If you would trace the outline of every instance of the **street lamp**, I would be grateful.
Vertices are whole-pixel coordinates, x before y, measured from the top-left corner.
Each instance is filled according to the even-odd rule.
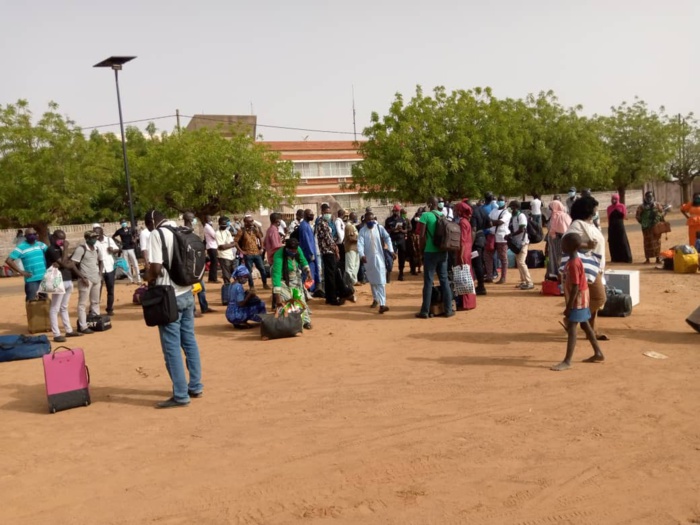
[[[124,64],[136,58],[135,56],[113,56],[104,60],[93,66],[99,68],[104,68],[108,67],[114,70],[117,96],[122,147],[124,167],[126,180],[128,201],[131,225],[134,230],[137,226],[134,214],[132,195],[130,180],[130,175],[127,156],[125,135],[123,121],[119,87],[118,74]]]

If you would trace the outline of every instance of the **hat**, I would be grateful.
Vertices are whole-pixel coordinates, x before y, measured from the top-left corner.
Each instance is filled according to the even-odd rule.
[[[242,265],[240,265],[233,271],[232,276],[235,278],[241,277],[245,277],[249,276],[249,272],[246,266]]]
[[[101,228],[101,224],[97,223],[94,223],[92,226],[93,230],[95,228]]]
[[[366,214],[367,213],[371,213],[372,212],[372,208],[371,206],[367,206],[365,209]]]
[[[401,209],[401,208],[400,204],[395,204],[392,209],[392,211],[400,211]]]
[[[569,192],[575,192],[577,191],[575,187],[573,185],[569,190]]]
[[[84,233],[84,237],[85,239],[96,238],[98,237],[97,233],[91,230],[89,230]]]

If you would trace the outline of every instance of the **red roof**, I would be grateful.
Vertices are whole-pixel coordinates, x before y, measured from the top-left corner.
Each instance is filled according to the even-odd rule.
[[[288,152],[295,151],[310,151],[325,150],[336,151],[341,150],[352,151],[356,151],[362,142],[346,141],[269,141],[260,143],[266,145],[271,149],[277,151],[284,151]]]

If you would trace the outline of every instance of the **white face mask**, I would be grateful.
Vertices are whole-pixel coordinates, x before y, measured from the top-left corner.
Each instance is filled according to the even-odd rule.
[[[438,202],[437,208],[440,210],[444,209],[444,202]]]
[[[197,220],[195,217],[192,221],[192,225],[196,225],[198,221]]]

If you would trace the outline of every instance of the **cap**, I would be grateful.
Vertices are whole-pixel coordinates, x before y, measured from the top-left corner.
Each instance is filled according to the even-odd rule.
[[[101,224],[97,223],[94,223],[92,226],[93,230],[95,228],[101,228]]]
[[[402,209],[400,204],[395,204],[392,209],[394,211],[400,211]]]
[[[371,206],[367,206],[365,209],[365,212],[368,213],[372,212],[372,208]]]
[[[96,238],[98,237],[97,233],[91,230],[84,232],[84,238],[87,239],[92,238]]]
[[[573,186],[568,190],[571,192],[575,192],[577,191],[575,187]]]

